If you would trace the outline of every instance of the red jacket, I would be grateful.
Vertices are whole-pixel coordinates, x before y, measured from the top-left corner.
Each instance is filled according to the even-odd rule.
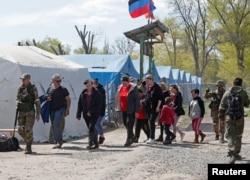
[[[174,124],[174,108],[172,106],[164,105],[163,105],[160,115],[159,123],[162,124],[168,124],[170,125]]]

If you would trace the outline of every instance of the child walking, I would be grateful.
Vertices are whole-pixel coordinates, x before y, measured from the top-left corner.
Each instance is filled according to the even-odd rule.
[[[165,100],[165,105],[163,105],[160,115],[160,119],[159,121],[164,127],[165,132],[166,136],[165,141],[163,141],[163,144],[168,145],[166,144],[171,144],[173,139],[176,137],[172,131],[171,133],[170,126],[174,124],[174,113],[175,115],[174,109],[172,105],[172,99],[170,97],[166,97]]]
[[[147,141],[149,138],[149,126],[147,116],[147,112],[145,107],[144,109],[145,105],[142,103],[145,103],[145,97],[144,93],[142,89],[138,89],[138,93],[140,98],[140,106],[139,111],[140,112],[136,113],[136,119],[135,136],[136,136],[135,143],[137,143],[139,139],[141,130],[142,128],[147,137]]]

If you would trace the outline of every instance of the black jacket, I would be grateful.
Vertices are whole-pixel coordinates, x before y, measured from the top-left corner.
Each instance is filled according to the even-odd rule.
[[[87,113],[90,112],[91,116],[94,117],[98,118],[100,116],[101,110],[102,101],[101,94],[96,88],[93,88],[92,91],[91,99],[89,107],[87,107],[86,100],[86,96],[85,92],[88,91],[85,89],[83,90],[79,97],[77,111],[76,118],[81,118],[81,112],[83,115],[84,119],[88,119]]]
[[[101,104],[100,116],[104,116],[105,115],[106,105],[106,93],[104,87],[100,84],[98,84],[97,88],[101,94],[102,96],[102,104],[101,102],[102,106]]]

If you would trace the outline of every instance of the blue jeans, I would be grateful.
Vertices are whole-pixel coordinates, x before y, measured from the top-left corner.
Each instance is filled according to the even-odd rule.
[[[50,117],[51,121],[54,134],[54,138],[57,143],[61,143],[63,141],[61,128],[60,127],[61,122],[63,119],[64,114],[65,110],[65,108],[62,108],[58,110],[51,110],[50,115]]]
[[[97,135],[103,135],[104,134],[103,129],[102,123],[103,117],[104,116],[99,116],[96,123],[95,127],[95,131]]]

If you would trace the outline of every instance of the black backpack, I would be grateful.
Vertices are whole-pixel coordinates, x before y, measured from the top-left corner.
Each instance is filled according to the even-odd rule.
[[[229,115],[230,119],[235,120],[240,119],[243,115],[242,100],[239,92],[230,92],[228,99],[228,106],[227,115]]]
[[[18,151],[16,150],[20,149],[19,142],[17,138],[15,137],[9,137],[4,134],[0,136],[0,152],[14,151]]]

